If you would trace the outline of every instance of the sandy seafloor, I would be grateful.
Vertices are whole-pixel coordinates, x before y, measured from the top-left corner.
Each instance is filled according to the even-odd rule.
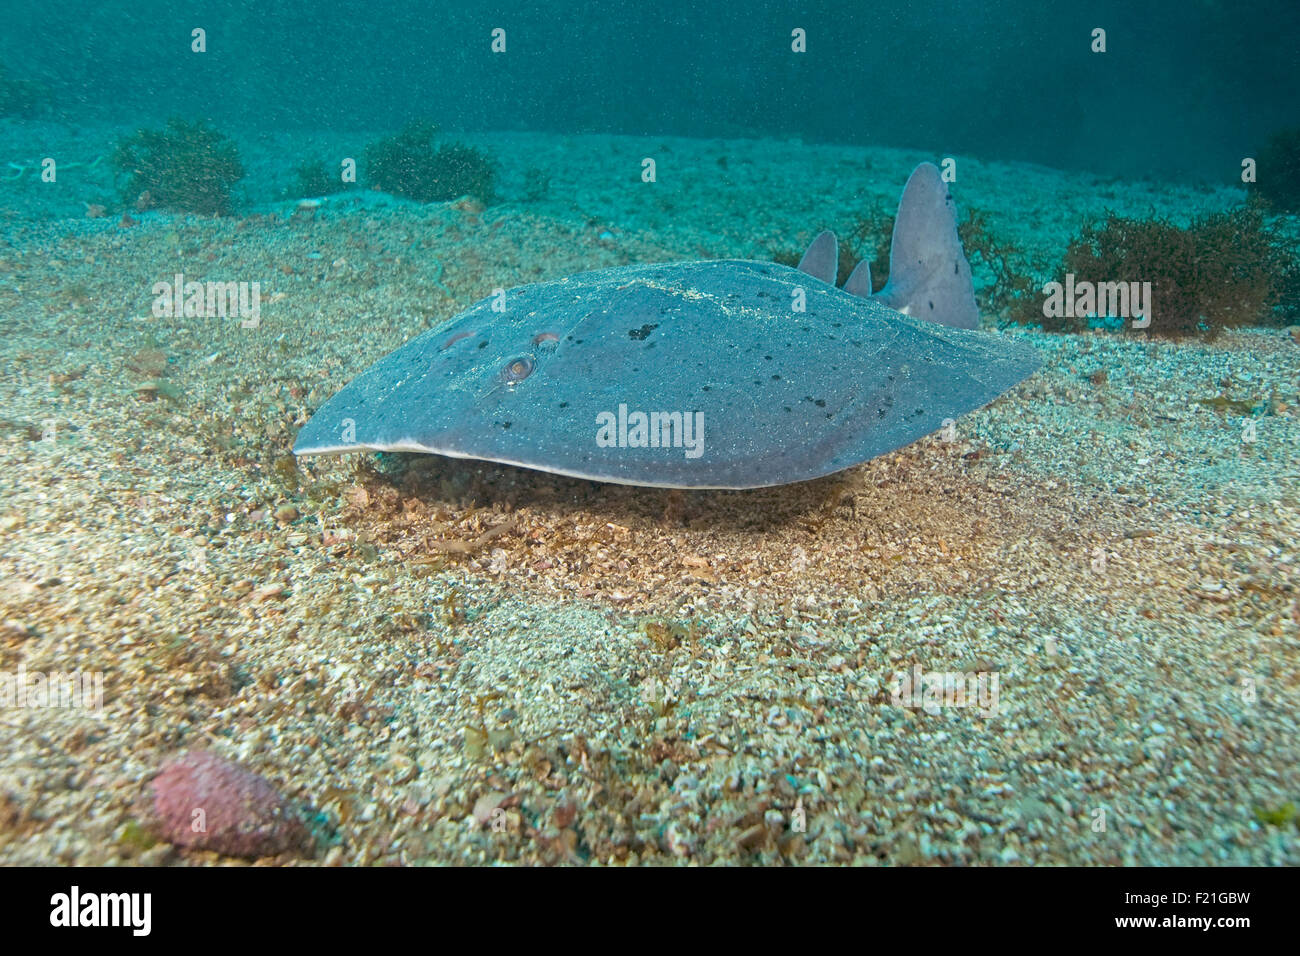
[[[683,493],[608,486],[502,467],[432,458],[353,456],[285,466],[294,435],[312,411],[370,362],[497,288],[628,263],[721,256],[768,258],[876,203],[889,212],[919,152],[766,142],[506,135],[465,137],[497,154],[503,170],[497,203],[417,205],[370,192],[334,197],[308,218],[282,197],[294,165],[309,153],[357,155],[372,136],[238,138],[248,170],[236,217],[207,219],[151,212],[123,228],[105,161],[115,130],[5,125],[0,162],[75,161],[48,185],[30,171],[0,182],[0,671],[103,671],[103,712],[26,707],[0,711],[0,863],[187,864],[240,862],[139,839],[137,799],[166,756],[203,746],[261,773],[314,816],[319,851],[261,863],[399,864],[495,862],[977,864],[1300,864],[1300,831],[1256,818],[1300,799],[1297,566],[1300,348],[1282,329],[1232,332],[1211,345],[1008,329],[1043,352],[1045,368],[987,408],[959,420],[957,441],[930,439],[827,480],[753,493]],[[1120,181],[961,157],[955,195],[1046,267],[1085,216],[1106,210],[1185,217],[1240,202],[1235,190]],[[151,285],[181,270],[189,278],[262,282],[262,324],[151,317]],[[928,671],[997,672],[998,715],[951,707],[932,715],[890,703],[891,677],[918,664]],[[1255,442],[1243,441],[1243,413],[1197,403],[1220,395],[1254,405]],[[639,182],[644,155],[658,158],[658,184]],[[107,218],[84,218],[85,203],[109,205]]]

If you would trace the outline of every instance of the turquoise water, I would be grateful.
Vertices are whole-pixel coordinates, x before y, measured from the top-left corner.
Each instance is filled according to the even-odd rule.
[[[834,2],[760,3],[721,8],[682,3],[605,3],[415,4],[399,2],[202,3],[178,16],[165,0],[77,5],[59,14],[17,3],[8,4],[0,57],[14,75],[48,87],[52,113],[73,123],[107,117],[125,124],[199,114],[241,129],[379,129],[426,117],[451,129],[595,132],[702,137],[797,136],[810,141],[887,145],[1032,162],[1139,177],[1200,176],[1220,182],[1275,129],[1296,122],[1290,88],[1296,64],[1294,5],[1282,0],[1253,4],[1249,15],[1222,3],[1033,3],[1003,0],[975,5],[931,1],[891,5]],[[206,52],[191,52],[192,30],[207,30]],[[492,53],[494,29],[505,30],[505,53]],[[1105,52],[1093,52],[1095,28],[1107,31]],[[806,53],[793,53],[793,31],[804,30]]]

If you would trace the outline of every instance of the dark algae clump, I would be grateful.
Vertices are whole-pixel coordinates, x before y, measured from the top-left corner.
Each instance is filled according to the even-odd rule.
[[[120,141],[113,155],[113,165],[128,178],[122,188],[123,201],[141,208],[152,206],[205,215],[224,215],[231,211],[230,188],[245,174],[235,143],[202,120],[192,123],[174,117],[161,129],[142,129]]]
[[[30,118],[38,115],[48,107],[50,99],[49,89],[39,82],[15,76],[4,63],[0,63],[0,117]]]
[[[958,225],[958,234],[968,259],[973,267],[978,262],[983,263],[993,276],[994,283],[977,291],[981,305],[991,311],[999,311],[1017,299],[1033,291],[1034,285],[1032,278],[1023,271],[1020,262],[1022,255],[1019,249],[990,232],[985,212],[972,208]]]
[[[1275,211],[1283,213],[1300,213],[1300,125],[1280,130],[1274,134],[1259,154],[1257,172],[1253,192],[1268,203]]]
[[[317,197],[330,195],[346,191],[349,187],[337,170],[332,171],[329,163],[322,159],[310,159],[303,162],[294,169],[294,179],[287,198]]]
[[[1260,204],[1250,203],[1228,211],[1208,214],[1183,227],[1163,218],[1139,219],[1109,213],[1104,219],[1087,224],[1070,243],[1058,273],[1074,276],[1076,283],[1151,283],[1150,334],[1174,338],[1197,335],[1210,340],[1224,329],[1271,324],[1294,313],[1300,269],[1295,242],[1267,221]],[[1089,318],[1083,315],[1044,317],[1041,295],[1025,294],[1011,302],[1014,321],[1040,324],[1049,332],[1078,332],[1088,328]]]
[[[365,151],[366,174],[371,184],[383,191],[424,203],[453,200],[468,195],[486,204],[494,198],[495,169],[490,157],[475,148],[455,143],[443,144],[435,148],[433,138],[437,131],[436,125],[428,122],[413,122],[394,136],[370,144]]]

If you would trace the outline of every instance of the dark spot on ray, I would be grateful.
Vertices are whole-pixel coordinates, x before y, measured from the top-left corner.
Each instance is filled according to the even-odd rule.
[[[489,343],[487,340],[484,340],[479,343],[477,347],[480,349],[483,349],[487,347]]]
[[[934,303],[931,301],[929,301],[929,306],[930,310],[934,311]]]
[[[757,379],[753,380],[753,385],[760,385],[762,384],[761,380]]]
[[[818,407],[824,408],[826,404],[825,400],[818,399],[813,402]]]
[[[772,361],[773,357],[770,355],[765,355],[764,358],[768,361]]]
[[[836,322],[831,324],[834,328],[838,328],[842,327],[842,323]]]
[[[831,419],[834,417],[834,413],[825,413],[825,418],[827,419]]]
[[[569,404],[568,402],[562,402],[557,406],[560,408],[567,408]]]
[[[643,324],[640,329],[628,330],[629,337],[635,340],[645,340],[658,326],[657,322],[656,324]]]
[[[863,343],[859,340],[851,340],[851,344],[855,347],[861,348]]]
[[[500,425],[503,429],[510,429],[512,422],[501,422]]]
[[[705,385],[701,387],[703,391],[711,391],[711,387],[707,385]]]
[[[772,380],[780,380],[781,376],[778,374],[773,374],[771,377]]]

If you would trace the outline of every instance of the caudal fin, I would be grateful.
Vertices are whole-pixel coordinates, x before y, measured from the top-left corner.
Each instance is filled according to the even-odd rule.
[[[889,279],[885,287],[874,298],[889,307],[914,317],[926,319],[955,328],[977,329],[979,314],[974,294],[971,270],[957,235],[955,206],[937,166],[922,162],[911,175],[900,199],[891,242]]]

